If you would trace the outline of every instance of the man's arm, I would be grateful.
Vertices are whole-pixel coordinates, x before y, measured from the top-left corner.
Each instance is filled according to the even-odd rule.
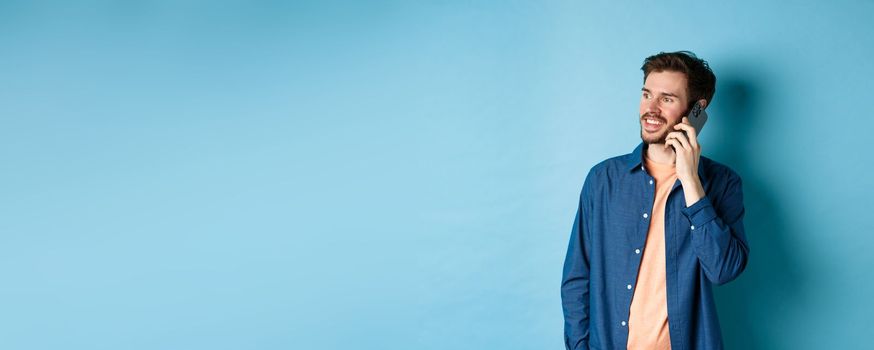
[[[578,206],[565,259],[561,287],[561,294],[564,317],[564,339],[567,350],[588,349],[589,327],[589,264],[585,249],[585,236],[584,223],[586,210],[584,202],[587,198],[586,191],[589,185],[584,185]]]
[[[749,250],[744,231],[743,220],[744,212],[741,179],[734,173],[728,170],[728,179],[724,194],[718,204],[720,208],[714,208],[710,196],[706,195],[697,172],[700,159],[701,149],[695,129],[688,123],[688,118],[684,117],[681,122],[673,127],[678,131],[670,132],[666,138],[665,147],[672,146],[676,153],[676,169],[678,177],[682,184],[687,207],[682,211],[691,223],[692,242],[706,277],[712,282],[718,285],[726,283],[736,278],[746,267]]]
[[[745,212],[743,204],[742,183],[741,178],[734,173],[730,173],[725,193],[716,209],[707,195],[682,211],[691,223],[692,243],[707,278],[712,282],[718,285],[726,283],[738,277],[745,268],[748,260],[749,248],[744,229],[743,218]]]

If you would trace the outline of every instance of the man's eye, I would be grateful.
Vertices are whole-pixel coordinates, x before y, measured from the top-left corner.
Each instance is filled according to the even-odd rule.
[[[669,98],[664,98],[664,102],[673,102],[673,99]]]

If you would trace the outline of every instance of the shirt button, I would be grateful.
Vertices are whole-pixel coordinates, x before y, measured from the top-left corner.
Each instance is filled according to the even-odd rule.
[[[638,254],[640,254],[641,250],[640,252],[640,249],[635,249],[635,253]]]
[[[648,214],[647,213],[643,213],[643,218],[648,218]]]
[[[693,225],[691,225],[691,230],[694,230],[695,228],[695,226]]]
[[[628,284],[630,285],[627,285],[627,289],[630,290],[632,289],[632,285]]]
[[[652,185],[653,184],[653,180],[649,180],[649,184]]]
[[[623,327],[626,326],[627,322],[626,324],[626,321],[622,321],[621,324]]]

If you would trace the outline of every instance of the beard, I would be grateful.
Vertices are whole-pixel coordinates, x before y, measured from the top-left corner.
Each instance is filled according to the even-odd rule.
[[[682,122],[682,117],[678,119],[675,123],[669,124],[665,118],[659,115],[651,114],[642,114],[639,119],[641,131],[640,132],[641,138],[644,143],[648,145],[653,144],[663,144],[666,140],[667,135],[672,131],[674,131],[674,126]],[[663,123],[663,129],[657,133],[653,133],[647,132],[644,128],[645,121],[644,118],[650,118],[655,119]],[[686,116],[688,110],[681,114],[681,116]]]
[[[668,134],[673,128],[677,123],[671,124],[669,126],[667,120],[663,117],[652,114],[645,114],[640,116],[639,123],[640,121],[640,135],[643,142],[648,145],[655,144],[661,144],[665,142]],[[661,131],[654,133],[649,132],[644,129],[645,122],[644,118],[651,118],[660,121],[662,124],[663,122]]]

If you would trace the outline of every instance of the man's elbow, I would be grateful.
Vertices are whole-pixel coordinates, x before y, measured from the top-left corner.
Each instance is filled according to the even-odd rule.
[[[714,275],[712,274],[708,274],[708,279],[714,284],[718,286],[725,284],[734,280],[738,278],[745,269],[747,264],[747,254],[745,253],[738,261],[730,264],[726,264],[723,268],[718,270],[719,272]]]

